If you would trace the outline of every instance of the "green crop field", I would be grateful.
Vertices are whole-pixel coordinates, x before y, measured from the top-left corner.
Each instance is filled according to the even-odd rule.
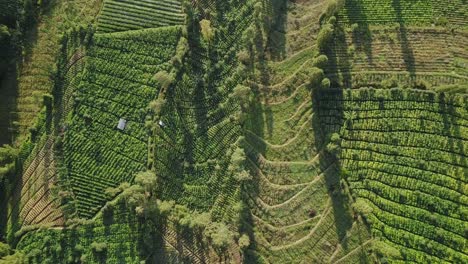
[[[468,190],[467,186],[468,112],[468,6],[465,0],[96,0],[65,1],[39,0],[6,0],[0,4],[0,263],[196,263],[296,264],[303,263],[468,263]]]
[[[115,32],[139,29],[184,24],[184,17],[180,0],[138,0],[134,1],[130,0],[109,0],[104,3],[99,19],[98,32]]]
[[[413,90],[377,90],[364,88],[347,92],[336,91],[324,94],[320,97],[321,111],[320,115],[324,125],[332,128],[339,126],[341,138],[341,157],[343,164],[342,176],[349,182],[352,194],[371,227],[374,234],[381,237],[388,247],[399,253],[391,256],[395,261],[406,259],[416,262],[442,262],[463,263],[467,261],[466,236],[467,220],[466,167],[465,149],[467,132],[464,116],[466,116],[466,98]],[[335,112],[343,112],[342,118],[337,118]]]
[[[145,123],[146,108],[150,101],[159,93],[152,75],[161,70],[166,70],[171,67],[169,62],[174,53],[180,34],[180,27],[159,28],[112,34],[98,34],[94,36],[92,46],[86,53],[86,66],[74,91],[76,95],[73,116],[70,121],[64,136],[64,158],[68,171],[68,176],[75,198],[78,215],[85,217],[92,217],[104,204],[106,199],[105,192],[106,188],[118,186],[122,182],[131,182],[134,174],[139,171],[144,170],[147,162],[148,149],[147,145],[148,139]],[[122,132],[116,129],[120,118],[124,118],[127,122],[127,129]]]

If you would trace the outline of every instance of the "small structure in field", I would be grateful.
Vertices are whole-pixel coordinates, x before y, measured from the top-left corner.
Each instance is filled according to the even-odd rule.
[[[117,126],[118,129],[122,131],[125,129],[127,122],[128,121],[122,118],[121,117]]]
[[[165,123],[161,120],[160,119],[158,123],[160,127],[165,127]]]

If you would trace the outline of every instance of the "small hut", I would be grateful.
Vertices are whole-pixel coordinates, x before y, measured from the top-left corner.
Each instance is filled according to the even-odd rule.
[[[122,131],[125,129],[127,121],[124,119],[122,118],[121,117],[117,126],[118,129]]]

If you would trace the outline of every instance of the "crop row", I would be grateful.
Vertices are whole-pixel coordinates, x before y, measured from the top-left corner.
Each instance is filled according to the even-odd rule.
[[[436,257],[446,261],[452,261],[466,259],[466,227],[468,197],[465,191],[466,180],[464,176],[467,167],[465,153],[468,141],[466,127],[467,116],[466,97],[459,95],[449,96],[430,92],[411,90],[375,90],[364,89],[359,90],[336,92],[326,92],[320,101],[322,121],[335,127],[341,125],[341,156],[347,179],[354,197],[364,200],[372,210],[364,209],[363,213],[368,219],[374,232],[397,246],[407,260],[421,260],[423,255]]]
[[[131,1],[127,0],[122,1],[112,0],[105,1],[105,2],[98,21],[98,32],[114,32],[166,26],[179,25],[184,23],[184,16],[182,12],[181,1],[165,0],[158,1],[154,0]]]
[[[409,0],[397,1],[383,0],[376,3],[371,0],[347,0],[343,9],[338,16],[342,23],[361,23],[376,24],[380,25],[384,24],[397,23],[424,25],[435,23],[442,17],[453,23],[466,25],[466,21],[463,21],[466,16],[467,8],[463,0],[447,1],[442,2],[440,1],[413,1]]]
[[[158,92],[157,85],[152,78],[155,73],[164,69],[168,69],[170,60],[174,54],[180,33],[180,27],[153,29],[125,33],[105,34],[96,34],[93,39],[92,45],[87,53],[87,62],[80,83],[75,92],[75,103],[73,116],[67,128],[65,139],[65,159],[70,172],[73,192],[77,198],[78,214],[85,217],[92,217],[106,201],[104,192],[107,187],[114,187],[125,181],[131,182],[135,173],[144,169],[147,161],[147,140],[148,134],[144,126],[148,106],[151,100],[155,98]],[[121,117],[127,121],[126,126],[122,132],[116,128]],[[105,184],[95,184],[101,180]],[[154,45],[155,41],[161,45]]]

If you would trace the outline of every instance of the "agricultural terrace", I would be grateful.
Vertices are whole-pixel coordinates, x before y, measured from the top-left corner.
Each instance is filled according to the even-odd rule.
[[[37,26],[37,32],[27,32],[27,44],[24,49],[25,55],[19,75],[16,103],[16,109],[13,113],[14,123],[13,129],[18,132],[20,136],[26,136],[29,128],[34,125],[37,116],[41,109],[42,97],[43,93],[51,93],[54,84],[53,79],[55,72],[54,66],[56,60],[60,54],[60,39],[63,34],[77,25],[82,25],[86,28],[94,20],[98,12],[95,7],[100,5],[103,0],[89,0],[85,1],[51,1],[48,11],[41,13]]]
[[[83,224],[78,227],[69,227],[62,229],[50,229],[34,231],[30,232],[23,236],[21,240],[18,244],[17,248],[29,253],[26,258],[28,263],[34,264],[45,263],[62,263],[65,261],[72,263],[82,262],[99,263],[105,261],[108,263],[140,263],[139,249],[142,245],[136,242],[141,238],[143,228],[149,227],[142,225],[134,215],[127,211],[125,205],[119,204],[110,216],[99,217],[93,222]]]
[[[244,71],[239,66],[236,55],[241,46],[243,33],[249,26],[254,1],[229,1],[213,5],[214,1],[203,1],[201,5],[212,13],[216,12],[217,16],[212,18],[210,27],[218,29],[213,39],[197,35],[198,28],[194,28],[188,39],[192,51],[165,96],[165,102],[160,114],[160,119],[165,125],[156,127],[152,152],[154,156],[152,162],[158,176],[162,198],[175,201],[194,209],[211,212],[213,219],[232,222],[234,204],[239,201],[239,184],[228,169],[236,146],[236,142],[241,135],[239,121],[236,117],[240,105],[230,93],[245,77]]]
[[[253,66],[256,73],[248,82],[256,97],[248,111],[243,131],[245,139],[242,144],[246,153],[246,166],[252,178],[252,182],[243,187],[243,199],[249,213],[249,227],[255,240],[255,247],[247,251],[246,263],[351,263],[371,261],[369,249],[372,239],[368,230],[360,219],[354,216],[349,204],[349,197],[339,177],[340,166],[334,155],[328,153],[326,149],[327,134],[317,124],[316,107],[313,103],[311,89],[318,89],[324,74],[316,58],[320,53],[314,44],[317,39],[311,39],[308,47],[297,49],[305,44],[301,41],[317,28],[311,27],[305,29],[294,24],[299,23],[306,25],[318,23],[319,16],[311,16],[302,10],[315,6],[317,14],[325,11],[326,3],[319,1],[306,1],[285,5],[273,5],[266,11],[272,19],[270,32],[256,33],[263,35],[262,39],[272,40],[252,49],[259,53],[263,50],[268,50],[269,61],[257,60]],[[287,32],[278,33],[286,27]]]
[[[134,174],[145,169],[147,163],[148,147],[147,149],[148,135],[145,125],[148,103],[158,95],[156,80],[152,77],[159,71],[171,69],[170,59],[175,55],[175,50],[181,34],[181,27],[168,27],[108,34],[96,34],[86,54],[86,65],[74,97],[75,103],[73,114],[66,128],[64,143],[64,155],[79,217],[91,218],[106,202],[105,190],[109,187],[115,187],[124,182],[132,182]],[[116,129],[121,117],[127,121],[124,131]]]
[[[389,260],[425,263],[463,263],[468,260],[466,240],[468,198],[466,192],[466,155],[468,129],[466,121],[467,96],[451,96],[440,93],[396,89],[386,90],[364,89],[340,91],[325,91],[317,98],[321,124],[340,134],[337,142],[341,147],[342,177],[348,182],[353,196],[355,210],[363,214],[373,233],[385,246]]]
[[[415,1],[409,0],[382,0],[377,2],[372,0],[343,0],[344,6],[339,13],[337,17],[341,23],[350,25],[354,23],[372,25],[380,25],[399,24],[423,26],[431,25],[444,26],[452,26],[466,28],[467,24],[466,18],[468,14],[468,8],[464,0],[443,1],[441,0],[419,0]]]
[[[331,62],[327,71],[332,84],[355,88],[370,86],[383,88],[394,87],[422,87],[426,89],[455,92],[463,92],[467,90],[468,76],[468,64],[466,20],[468,8],[464,1],[451,1],[444,3],[437,1],[381,1],[351,0],[344,2],[341,9],[338,13],[334,33],[333,45],[325,51]]]
[[[153,28],[165,26],[182,25],[185,21],[185,17],[182,11],[182,0],[106,0],[99,16],[98,22],[97,33],[103,33],[116,32],[148,28]]]
[[[468,63],[467,7],[464,0],[443,1],[435,0],[346,0],[248,1],[105,0],[93,14],[99,13],[97,28],[84,26],[61,37],[54,89],[24,97],[35,101],[33,112],[39,112],[29,133],[31,140],[22,145],[18,155],[23,176],[11,191],[8,208],[9,225],[5,237],[31,263],[349,263],[468,263],[467,236],[466,150],[468,139],[467,109]],[[48,65],[56,56],[43,60],[33,52],[30,62],[26,56],[25,65]],[[26,75],[21,71],[19,95],[24,91]],[[46,79],[32,78],[31,82],[46,86]],[[44,92],[53,91],[53,112],[49,97]],[[82,12],[92,3],[84,1]],[[39,41],[35,48],[47,42]]]

